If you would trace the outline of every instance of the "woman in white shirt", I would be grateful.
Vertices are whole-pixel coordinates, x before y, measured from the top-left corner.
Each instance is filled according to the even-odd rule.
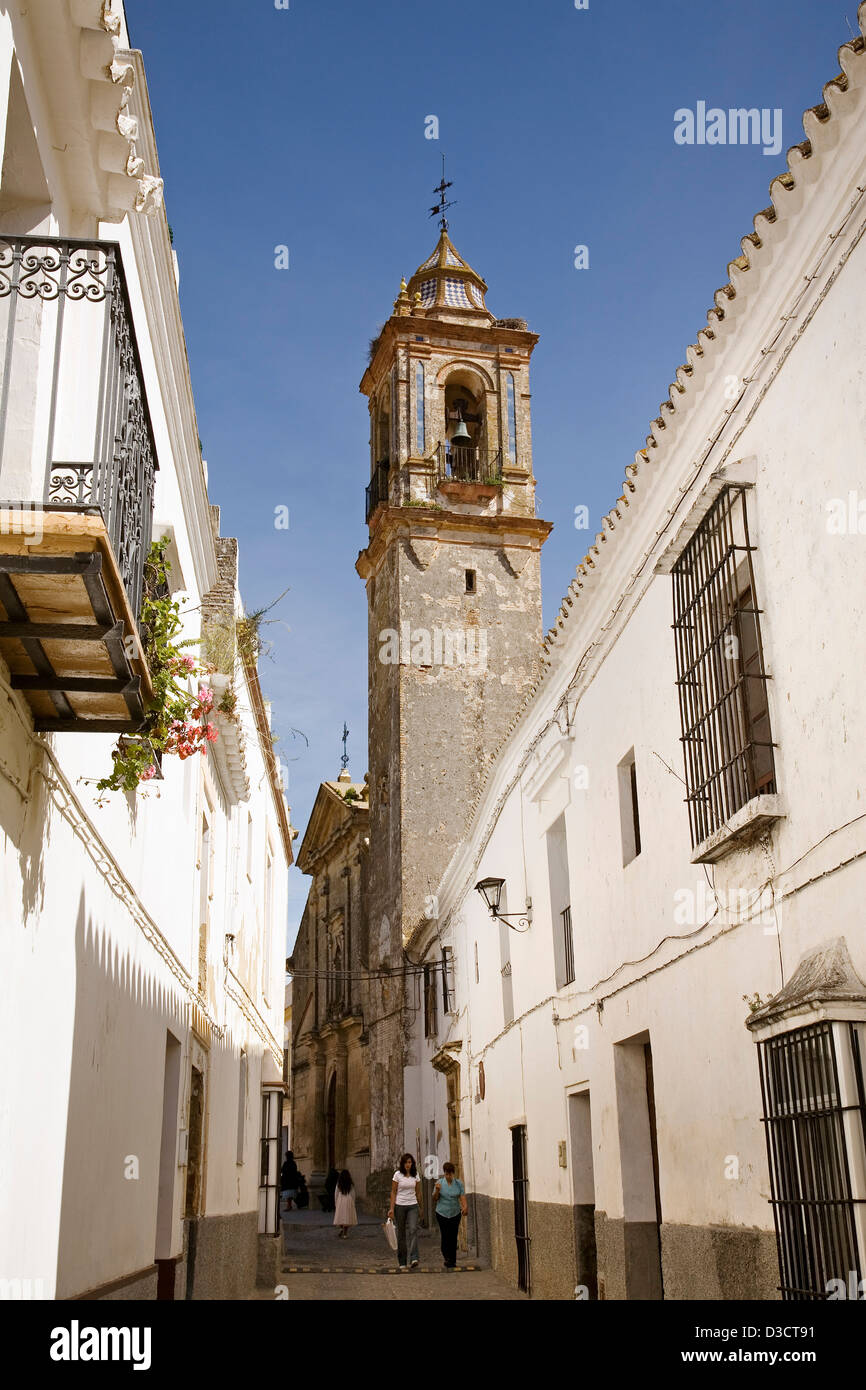
[[[414,1156],[406,1152],[393,1176],[389,1214],[389,1218],[395,1222],[397,1230],[399,1268],[402,1272],[418,1266],[418,1252],[417,1237],[419,1218],[423,1215],[420,1182]]]

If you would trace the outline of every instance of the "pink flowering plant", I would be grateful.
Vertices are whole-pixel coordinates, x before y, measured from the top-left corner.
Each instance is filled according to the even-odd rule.
[[[139,784],[151,781],[158,772],[155,760],[171,754],[183,760],[196,754],[206,756],[208,745],[218,739],[218,732],[210,717],[214,707],[214,695],[206,681],[213,668],[184,653],[183,647],[191,644],[179,642],[182,625],[179,604],[171,598],[168,582],[169,566],[165,556],[167,539],[152,544],[145,570],[144,594],[139,625],[154,696],[141,729],[136,738],[121,738],[113,753],[113,771],[97,783],[100,792],[114,790],[135,791]],[[189,688],[190,678],[198,682],[195,694]]]

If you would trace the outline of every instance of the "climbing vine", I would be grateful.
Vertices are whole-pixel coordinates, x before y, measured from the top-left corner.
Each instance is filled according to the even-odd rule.
[[[172,599],[168,582],[170,566],[166,558],[167,538],[152,543],[145,567],[143,599],[139,624],[144,658],[149,670],[154,696],[138,735],[121,738],[113,751],[113,771],[97,783],[100,792],[115,790],[132,791],[157,776],[162,757],[173,754],[183,760],[195,754],[206,755],[208,744],[217,740],[219,732],[209,718],[215,698],[205,679],[215,668],[185,653],[182,649],[199,643],[180,640],[182,625],[180,605]],[[187,687],[190,678],[198,682],[195,694]]]

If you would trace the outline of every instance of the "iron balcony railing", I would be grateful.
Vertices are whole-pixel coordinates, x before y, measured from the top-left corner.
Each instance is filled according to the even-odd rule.
[[[35,504],[52,510],[101,512],[134,618],[139,617],[144,565],[151,538],[156,451],[119,244],[111,242],[0,235],[0,300],[9,301],[5,316],[0,308],[0,497],[5,502]]]
[[[389,499],[389,485],[390,463],[386,460],[376,464],[371,480],[366,489],[365,520],[368,524],[378,506],[383,503],[387,503]]]
[[[497,484],[502,482],[502,451],[493,452],[471,445],[455,445],[438,443],[434,456],[437,482],[448,481]]]

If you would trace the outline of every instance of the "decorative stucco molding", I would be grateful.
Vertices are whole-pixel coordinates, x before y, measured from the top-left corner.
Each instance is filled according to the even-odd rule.
[[[421,570],[426,570],[436,557],[439,549],[439,541],[433,537],[429,539],[414,536],[406,538],[406,545],[415,561]]]
[[[100,137],[97,149],[99,166],[107,176],[108,220],[119,220],[130,211],[150,215],[162,210],[164,181],[157,174],[146,172],[145,162],[138,153],[139,123],[128,109],[136,79],[135,56],[121,46],[122,28],[120,15],[114,10],[114,0],[69,0],[72,19],[81,29],[79,60],[80,71],[90,84],[90,121]]]
[[[523,571],[532,552],[529,547],[503,547],[501,554],[509,569],[515,577],[519,577]]]
[[[221,713],[217,707],[230,685],[230,678],[220,673],[214,673],[210,680],[214,695],[214,710],[211,717],[218,731],[219,737],[211,747],[211,754],[218,769],[227,798],[231,804],[249,801],[251,793],[250,781],[247,767],[244,735],[239,717]]]
[[[761,1008],[754,1012],[746,1022],[756,1041],[820,1019],[853,1019],[866,1021],[866,986],[854,969],[845,938],[841,936],[832,940],[819,949],[803,957],[790,981]]]

